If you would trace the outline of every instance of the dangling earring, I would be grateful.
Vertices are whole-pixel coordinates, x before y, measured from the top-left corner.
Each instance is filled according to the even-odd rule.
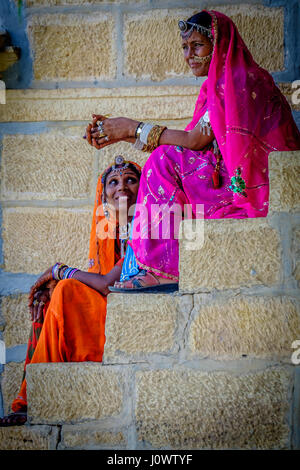
[[[104,199],[104,195],[102,195],[102,203],[103,207],[104,215],[107,220],[109,220],[109,216],[108,205],[107,201]]]

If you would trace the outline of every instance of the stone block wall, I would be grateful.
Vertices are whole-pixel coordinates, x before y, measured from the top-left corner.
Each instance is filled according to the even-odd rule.
[[[298,155],[276,155],[270,161],[272,178],[270,215],[266,220],[205,222],[204,248],[196,254],[182,243],[180,254],[180,296],[151,296],[151,304],[141,296],[132,308],[126,296],[110,295],[105,365],[85,364],[62,366],[47,365],[37,370],[33,367],[29,370],[32,425],[16,430],[1,430],[0,448],[181,448],[287,448],[299,446],[300,433],[297,429],[296,414],[300,380],[298,370],[290,361],[292,340],[300,339],[297,282],[300,278],[299,233]],[[95,151],[81,138],[93,112],[166,123],[170,128],[183,129],[191,118],[202,81],[196,82],[183,62],[177,28],[177,19],[186,18],[199,9],[199,2],[170,0],[26,0],[19,18],[16,0],[4,0],[0,6],[2,26],[10,32],[14,45],[22,48],[20,61],[2,75],[6,85],[6,105],[0,104],[1,205],[0,276],[0,339],[6,343],[6,366],[0,366],[1,380],[0,414],[7,412],[20,384],[30,324],[27,308],[27,294],[38,274],[59,259],[83,269],[87,268],[89,234],[97,177],[118,153],[144,164],[147,156],[125,143]],[[300,106],[292,82],[300,78],[300,52],[297,37],[300,10],[297,0],[207,1],[200,8],[217,9],[232,17],[258,63],[269,70],[291,105],[296,121],[300,127]],[[46,390],[50,379],[48,371],[56,377],[57,383],[68,383],[75,371],[79,382],[69,384],[74,393],[72,403],[61,402],[58,411],[35,399],[40,393],[37,380],[42,376]],[[96,400],[100,380],[104,390],[113,390],[108,415],[104,415],[106,404]],[[86,380],[89,384],[91,395],[81,416],[76,415]],[[251,424],[251,431],[240,432],[239,422]]]
[[[177,449],[299,449],[299,405],[300,368],[292,361],[293,343],[300,338],[300,299],[297,278],[298,255],[294,250],[299,217],[299,187],[295,186],[300,163],[300,152],[278,152],[270,155],[271,205],[267,219],[229,220],[207,220],[203,222],[204,244],[195,251],[190,251],[190,237],[180,239],[180,291],[174,294],[110,294],[108,298],[106,329],[106,342],[103,363],[32,364],[27,367],[27,381],[29,425],[0,432],[2,448],[77,449],[134,449],[138,450]],[[21,379],[22,368],[12,362],[6,365],[2,380],[2,393],[7,404],[16,392],[16,385]],[[290,186],[286,186],[284,178],[275,178],[283,161],[288,161]],[[5,298],[4,307],[22,311],[22,297],[13,303]],[[215,259],[215,251],[208,246],[221,236],[218,255],[222,263]],[[186,220],[181,233],[186,234],[185,226],[191,223]],[[207,280],[202,274],[204,268],[208,274]]]

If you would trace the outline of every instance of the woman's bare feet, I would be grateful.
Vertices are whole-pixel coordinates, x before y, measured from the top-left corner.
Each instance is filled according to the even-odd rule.
[[[27,419],[27,413],[25,412],[15,412],[17,413],[12,413],[2,418],[0,418],[0,427],[17,426],[23,425],[26,423]]]

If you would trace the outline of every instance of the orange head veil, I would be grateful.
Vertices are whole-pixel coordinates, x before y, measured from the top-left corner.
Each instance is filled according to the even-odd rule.
[[[116,168],[128,167],[129,164],[135,168],[140,175],[141,171],[141,167],[136,163],[131,161],[125,161],[123,157],[117,156],[114,163],[110,166],[99,176],[97,186],[90,237],[89,258],[89,265],[88,272],[100,273],[104,275],[108,273],[114,266],[118,260],[116,259],[115,246],[115,234],[116,220],[110,215],[109,221],[106,218],[102,198],[107,174]],[[107,232],[107,236],[103,235],[103,231]]]

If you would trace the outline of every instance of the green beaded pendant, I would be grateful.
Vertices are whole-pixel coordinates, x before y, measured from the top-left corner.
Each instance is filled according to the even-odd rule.
[[[239,194],[244,196],[247,197],[247,195],[245,191],[243,190],[246,188],[246,184],[244,179],[241,176],[241,169],[239,168],[237,168],[235,174],[236,175],[231,178],[231,185],[228,187],[235,193],[239,193]]]

